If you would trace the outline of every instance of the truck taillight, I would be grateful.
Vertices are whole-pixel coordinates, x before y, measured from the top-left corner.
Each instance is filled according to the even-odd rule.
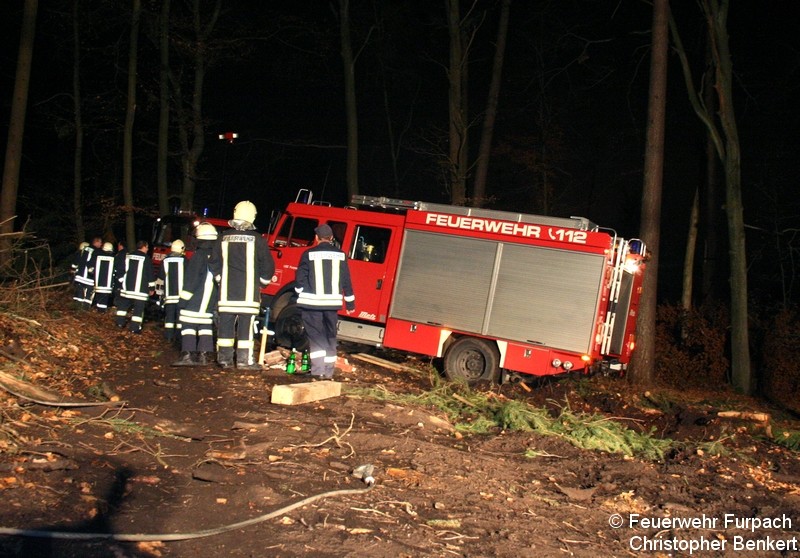
[[[635,347],[635,339],[634,335],[631,335],[628,343],[628,347],[630,352],[634,352],[633,351]]]

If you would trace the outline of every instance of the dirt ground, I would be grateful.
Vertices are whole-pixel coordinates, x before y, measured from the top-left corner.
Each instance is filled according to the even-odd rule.
[[[765,422],[719,418],[720,408],[768,412],[773,422],[780,413],[761,402],[719,393],[640,393],[621,379],[562,380],[528,387],[511,384],[489,388],[493,396],[526,400],[537,407],[567,404],[573,412],[601,413],[628,426],[676,440],[717,443],[727,451],[719,456],[690,442],[657,461],[577,448],[562,438],[531,432],[494,431],[480,435],[463,434],[436,408],[385,402],[365,394],[371,387],[408,395],[431,389],[432,363],[406,355],[342,343],[340,352],[355,368],[337,375],[343,395],[294,407],[270,403],[273,386],[309,381],[277,370],[224,372],[214,367],[173,368],[178,351],[162,338],[160,325],[150,322],[141,336],[117,330],[110,316],[64,309],[39,318],[0,313],[0,371],[66,397],[94,401],[117,395],[124,405],[62,407],[0,391],[0,556],[123,557],[382,557],[717,556],[785,556],[800,547],[800,462],[797,454],[771,442]],[[401,372],[358,359],[358,353],[368,353],[414,369]],[[353,472],[361,465],[373,465],[375,483],[371,487]],[[642,405],[642,400],[668,400],[659,411]]]

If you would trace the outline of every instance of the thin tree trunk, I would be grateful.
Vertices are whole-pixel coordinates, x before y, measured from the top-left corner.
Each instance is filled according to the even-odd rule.
[[[160,95],[157,166],[157,178],[159,211],[162,216],[169,212],[169,189],[167,169],[169,146],[169,34],[170,0],[162,0],[159,31],[160,47]]]
[[[701,213],[704,215],[704,249],[702,269],[701,292],[703,303],[714,297],[712,290],[716,279],[718,263],[720,259],[720,236],[719,227],[721,223],[720,202],[719,203],[720,177],[719,169],[720,160],[714,144],[714,140],[711,133],[707,131],[705,152],[706,160],[706,180]],[[708,71],[704,74],[703,95],[706,110],[711,113],[715,113],[718,105],[714,85],[715,78],[713,72]],[[709,43],[707,50],[707,67],[713,68],[713,59]]]
[[[630,381],[642,385],[652,385],[655,374],[655,340],[657,277],[658,273],[662,190],[667,71],[669,4],[668,0],[654,0],[653,7],[651,59],[647,133],[640,235],[648,246],[651,255],[643,282],[643,291],[640,302],[636,333],[637,348],[632,357],[629,376]]]
[[[463,73],[465,61],[465,54],[462,42],[462,36],[459,0],[447,0],[448,25],[450,41],[448,78],[449,84],[449,131],[448,180],[451,191],[451,202],[455,205],[464,205],[466,198],[466,170],[462,164],[467,138],[466,116],[463,110]]]
[[[713,39],[713,53],[716,70],[716,88],[719,99],[719,116],[725,139],[724,171],[726,182],[726,207],[730,255],[731,321],[731,347],[732,381],[734,388],[745,394],[752,393],[752,384],[749,341],[747,268],[741,182],[741,163],[740,146],[733,102],[732,81],[732,66],[727,29],[727,19],[729,0],[704,0],[703,5]]]
[[[473,192],[473,206],[480,207],[485,206],[488,170],[501,83],[502,71],[507,35],[511,0],[502,0],[500,18],[498,26],[497,39],[490,87],[487,102],[487,106],[480,143]]]
[[[698,233],[699,217],[699,189],[696,189],[693,198],[686,244],[683,272],[682,293],[682,308],[686,311],[692,310],[693,288],[694,266]]]
[[[195,38],[195,57],[194,84],[192,96],[192,107],[191,122],[192,134],[191,145],[185,153],[183,164],[184,177],[181,200],[181,208],[189,210],[193,208],[198,175],[197,166],[204,149],[205,131],[202,108],[204,80],[207,61],[207,46],[209,37],[214,28],[220,12],[221,4],[220,0],[216,0],[209,22],[204,26],[202,26],[199,0],[194,0],[192,5],[194,22]],[[219,208],[220,212],[224,208]]]
[[[79,242],[86,238],[86,231],[83,217],[82,188],[82,165],[84,134],[82,115],[82,103],[80,77],[80,41],[79,10],[80,0],[73,0],[73,95],[74,111],[75,137],[75,148],[73,168],[73,208],[76,227],[76,237]]]
[[[346,119],[347,146],[346,167],[346,179],[348,195],[348,200],[354,195],[359,194],[358,177],[358,128],[357,107],[355,91],[355,62],[352,50],[351,39],[349,10],[350,0],[339,0],[341,53],[344,72],[344,84]]]
[[[135,222],[132,174],[132,155],[133,129],[136,107],[137,68],[138,62],[138,39],[141,10],[141,0],[133,0],[128,63],[128,84],[126,117],[124,130],[123,151],[123,178],[122,183],[123,195],[126,217],[126,237],[129,248],[136,245],[135,231]]]
[[[12,233],[14,229],[22,152],[23,136],[24,132],[34,44],[38,0],[25,0],[24,5],[16,72],[9,125],[3,174],[2,189],[0,193],[0,267],[6,267],[10,262],[10,242],[1,233]]]

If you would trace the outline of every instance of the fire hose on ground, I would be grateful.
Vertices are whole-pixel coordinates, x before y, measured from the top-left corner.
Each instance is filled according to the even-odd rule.
[[[246,527],[272,519],[280,515],[322,499],[339,496],[361,494],[371,490],[375,483],[373,475],[374,465],[366,464],[355,468],[352,474],[364,482],[366,486],[362,488],[333,490],[313,495],[263,515],[239,522],[214,528],[188,533],[134,534],[100,533],[89,533],[23,529],[0,527],[0,535],[65,540],[109,540],[121,542],[167,542],[203,538]]]

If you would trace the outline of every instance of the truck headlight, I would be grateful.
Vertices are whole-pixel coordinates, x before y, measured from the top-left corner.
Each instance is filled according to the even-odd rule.
[[[563,366],[564,369],[568,371],[572,369],[573,367],[573,363],[569,361],[565,361],[562,366]]]
[[[562,363],[561,363],[560,359],[556,358],[552,360],[551,365],[551,366],[555,368],[559,368],[560,367]]]

